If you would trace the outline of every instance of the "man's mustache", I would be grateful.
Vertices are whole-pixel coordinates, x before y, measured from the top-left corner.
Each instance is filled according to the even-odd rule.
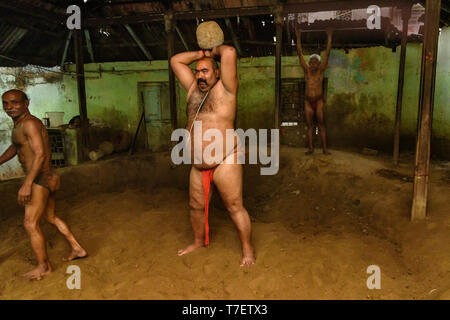
[[[206,84],[207,84],[207,81],[205,79],[199,78],[197,81],[198,86],[201,82],[202,82]]]

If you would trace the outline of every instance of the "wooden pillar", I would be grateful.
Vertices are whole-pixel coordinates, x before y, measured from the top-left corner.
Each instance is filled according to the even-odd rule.
[[[399,150],[400,132],[401,120],[402,102],[404,82],[405,65],[407,44],[408,30],[408,22],[411,15],[411,7],[412,6],[408,5],[402,8],[402,22],[403,20],[402,33],[401,48],[398,81],[397,97],[396,112],[395,129],[394,142],[393,154],[394,164],[398,166],[399,156]]]
[[[176,82],[174,73],[170,66],[170,60],[172,56],[173,56],[175,52],[174,48],[175,30],[173,15],[173,12],[169,10],[164,16],[165,22],[165,29],[167,34],[168,46],[168,59],[169,67],[168,65],[169,79],[169,92],[170,110],[172,130],[174,130],[178,128],[177,121],[177,108],[176,103],[177,99],[176,90]]]
[[[77,86],[78,92],[79,110],[81,123],[82,145],[82,156],[83,160],[87,159],[88,152],[90,151],[89,137],[88,126],[89,126],[87,114],[86,91],[85,85],[84,66],[83,52],[82,41],[82,30],[74,30],[73,34],[74,44],[74,51],[76,67]]]
[[[274,116],[275,124],[275,129],[279,129],[279,117],[281,101],[281,55],[282,45],[283,23],[282,6],[278,5],[274,11],[275,15],[276,33],[276,44],[275,67],[275,112]]]
[[[430,160],[430,151],[431,129],[433,103],[435,84],[436,69],[438,42],[441,0],[426,0],[425,25],[425,31],[422,54],[421,74],[419,107],[418,130],[416,146],[415,167],[413,198],[411,214],[411,220],[418,220],[425,219],[427,206],[428,181]]]

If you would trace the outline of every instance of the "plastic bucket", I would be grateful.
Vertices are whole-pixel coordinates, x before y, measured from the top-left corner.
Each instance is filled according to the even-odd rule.
[[[51,128],[55,128],[58,127],[63,124],[63,118],[65,113],[63,112],[46,112],[46,117],[49,118]]]

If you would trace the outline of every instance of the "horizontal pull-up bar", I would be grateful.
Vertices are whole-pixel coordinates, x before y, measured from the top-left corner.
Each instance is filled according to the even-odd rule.
[[[345,27],[347,28],[342,28],[330,29],[334,32],[342,30],[373,30],[366,27]],[[315,30],[309,29],[298,29],[302,32],[301,33],[319,32],[325,32],[328,30],[326,29],[313,29]],[[378,30],[380,29],[376,29],[374,30]]]

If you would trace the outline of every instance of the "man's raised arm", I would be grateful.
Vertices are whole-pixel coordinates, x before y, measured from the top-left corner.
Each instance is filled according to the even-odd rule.
[[[6,162],[10,160],[17,154],[17,150],[15,146],[13,145],[11,145],[0,157],[0,165],[1,165]]]
[[[327,29],[327,44],[326,53],[322,63],[320,67],[322,71],[326,71],[325,70],[328,64],[328,59],[330,54],[331,48],[332,37],[333,31],[332,29]]]
[[[296,33],[297,43],[296,41],[297,51],[300,62],[301,65],[304,70],[307,70],[307,65],[305,60],[303,56],[302,48],[301,43],[301,34],[300,30],[296,27],[295,31]]]
[[[212,49],[211,53],[213,57],[220,57],[220,71],[221,69],[220,77],[225,88],[229,93],[236,93],[238,88],[237,63],[237,54],[235,48],[230,46],[225,45],[221,45]]]
[[[192,71],[189,66],[193,62],[203,57],[202,49],[198,51],[194,51],[184,52],[174,55],[170,60],[170,64],[176,76],[180,82],[183,87],[188,91],[191,87],[194,81],[195,81],[195,77]]]

